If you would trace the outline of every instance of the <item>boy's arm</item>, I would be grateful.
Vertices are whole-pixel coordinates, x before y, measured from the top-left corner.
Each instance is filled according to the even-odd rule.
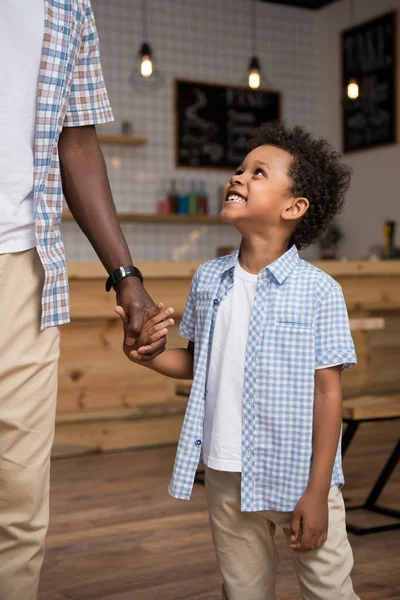
[[[313,454],[311,473],[307,489],[328,496],[331,484],[333,467],[339,441],[342,421],[342,399],[341,376],[341,366],[315,370],[315,385],[313,419]]]
[[[194,342],[189,342],[187,348],[168,349],[158,356],[151,360],[143,361],[141,355],[136,351],[130,351],[130,357],[132,361],[142,365],[166,376],[177,379],[193,379],[193,368],[194,346]]]
[[[315,384],[313,422],[312,464],[310,478],[306,491],[298,503],[294,512],[291,526],[292,540],[292,548],[303,551],[307,551],[321,546],[326,540],[328,521],[328,496],[331,483],[333,467],[339,440],[341,428],[342,395],[341,384],[341,366],[315,370]],[[302,537],[299,541],[299,532]]]

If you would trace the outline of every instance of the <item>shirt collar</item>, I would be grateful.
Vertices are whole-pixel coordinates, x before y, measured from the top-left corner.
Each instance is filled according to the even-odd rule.
[[[282,284],[298,265],[301,259],[300,258],[296,246],[292,245],[281,257],[260,271],[260,276],[268,276],[269,272],[277,280],[279,284]],[[224,273],[229,270],[233,269],[239,257],[240,247],[238,247],[233,253],[227,256],[223,271]]]

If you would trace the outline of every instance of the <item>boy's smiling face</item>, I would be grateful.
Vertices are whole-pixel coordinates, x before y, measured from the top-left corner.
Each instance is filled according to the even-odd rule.
[[[249,153],[242,164],[225,187],[221,215],[221,219],[232,224],[243,233],[265,231],[266,227],[272,229],[282,226],[288,228],[288,235],[296,226],[298,221],[305,213],[309,204],[307,199],[293,197],[290,191],[292,182],[288,174],[293,157],[286,151],[271,145],[264,145],[256,148]]]

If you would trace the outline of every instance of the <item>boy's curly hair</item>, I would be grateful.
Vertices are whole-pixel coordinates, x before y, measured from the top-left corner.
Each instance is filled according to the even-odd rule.
[[[342,162],[339,155],[325,139],[313,139],[309,133],[299,126],[288,128],[280,121],[266,122],[256,129],[250,141],[250,150],[263,145],[272,145],[289,153],[293,157],[288,174],[292,181],[289,191],[294,197],[306,197],[310,202],[309,208],[294,232],[290,244],[295,244],[299,249],[304,248],[318,241],[324,231],[343,207],[345,200],[345,195],[350,185],[351,169]]]

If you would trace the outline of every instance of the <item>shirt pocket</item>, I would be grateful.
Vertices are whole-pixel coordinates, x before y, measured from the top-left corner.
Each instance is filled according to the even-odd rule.
[[[311,332],[313,328],[313,323],[311,320],[305,319],[292,318],[277,318],[274,325],[277,329],[287,330]]]
[[[315,330],[312,322],[307,320],[290,320],[278,318],[274,323],[268,334],[266,342],[270,353],[274,357],[273,362],[274,366],[278,367],[281,376],[299,377],[300,381],[307,373],[307,377],[312,372],[315,362]]]

